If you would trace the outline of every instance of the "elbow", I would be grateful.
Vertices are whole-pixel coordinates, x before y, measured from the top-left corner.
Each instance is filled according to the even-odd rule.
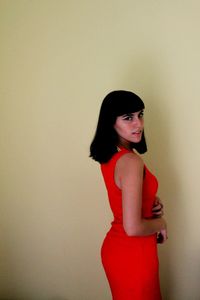
[[[142,231],[140,227],[141,226],[134,226],[132,227],[124,226],[124,230],[127,236],[132,237],[136,236],[140,236],[142,235]]]
[[[137,236],[135,233],[135,232],[129,230],[125,230],[125,232],[128,237],[132,237]]]

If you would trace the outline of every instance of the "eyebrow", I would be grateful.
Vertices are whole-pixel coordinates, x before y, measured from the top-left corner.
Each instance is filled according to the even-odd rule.
[[[144,109],[138,111],[137,112],[127,113],[123,115],[122,116],[122,117],[131,116],[135,114],[136,113],[138,113],[139,114],[144,112]]]

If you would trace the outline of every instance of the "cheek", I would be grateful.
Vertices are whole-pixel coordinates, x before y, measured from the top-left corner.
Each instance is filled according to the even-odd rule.
[[[127,133],[127,129],[126,126],[121,125],[123,124],[117,124],[117,122],[114,126],[114,128],[117,133],[117,134],[121,136],[121,135],[125,135]]]
[[[117,132],[123,130],[123,126],[124,125],[120,124],[120,122],[116,122],[114,126],[114,128]]]
[[[118,133],[119,129],[120,131],[120,126],[117,121],[116,122],[113,127],[114,127],[115,131]]]

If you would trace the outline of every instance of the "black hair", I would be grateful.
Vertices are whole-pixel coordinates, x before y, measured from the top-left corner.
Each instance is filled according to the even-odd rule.
[[[117,90],[109,93],[104,99],[101,106],[95,135],[92,142],[90,146],[90,157],[99,162],[100,163],[104,163],[108,162],[115,153],[119,151],[117,149],[118,141],[118,136],[114,128],[114,126],[117,117],[122,115],[136,112],[141,110],[145,108],[144,104],[140,97],[130,91],[121,90]],[[147,147],[145,137],[143,131],[141,141],[138,143],[131,143],[131,147],[137,150],[141,154],[147,152]]]

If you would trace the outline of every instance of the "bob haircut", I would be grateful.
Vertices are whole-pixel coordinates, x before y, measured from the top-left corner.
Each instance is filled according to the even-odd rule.
[[[133,92],[121,90],[117,90],[109,93],[104,99],[101,106],[95,135],[92,142],[90,146],[90,157],[96,161],[100,163],[105,163],[109,161],[114,154],[118,152],[117,147],[119,140],[118,135],[114,129],[114,125],[117,117],[122,115],[136,112],[141,110],[145,108],[144,104],[140,97],[133,93]],[[131,148],[137,150],[141,154],[147,152],[147,147],[145,139],[144,133],[143,131],[141,141],[138,143],[131,143]]]

